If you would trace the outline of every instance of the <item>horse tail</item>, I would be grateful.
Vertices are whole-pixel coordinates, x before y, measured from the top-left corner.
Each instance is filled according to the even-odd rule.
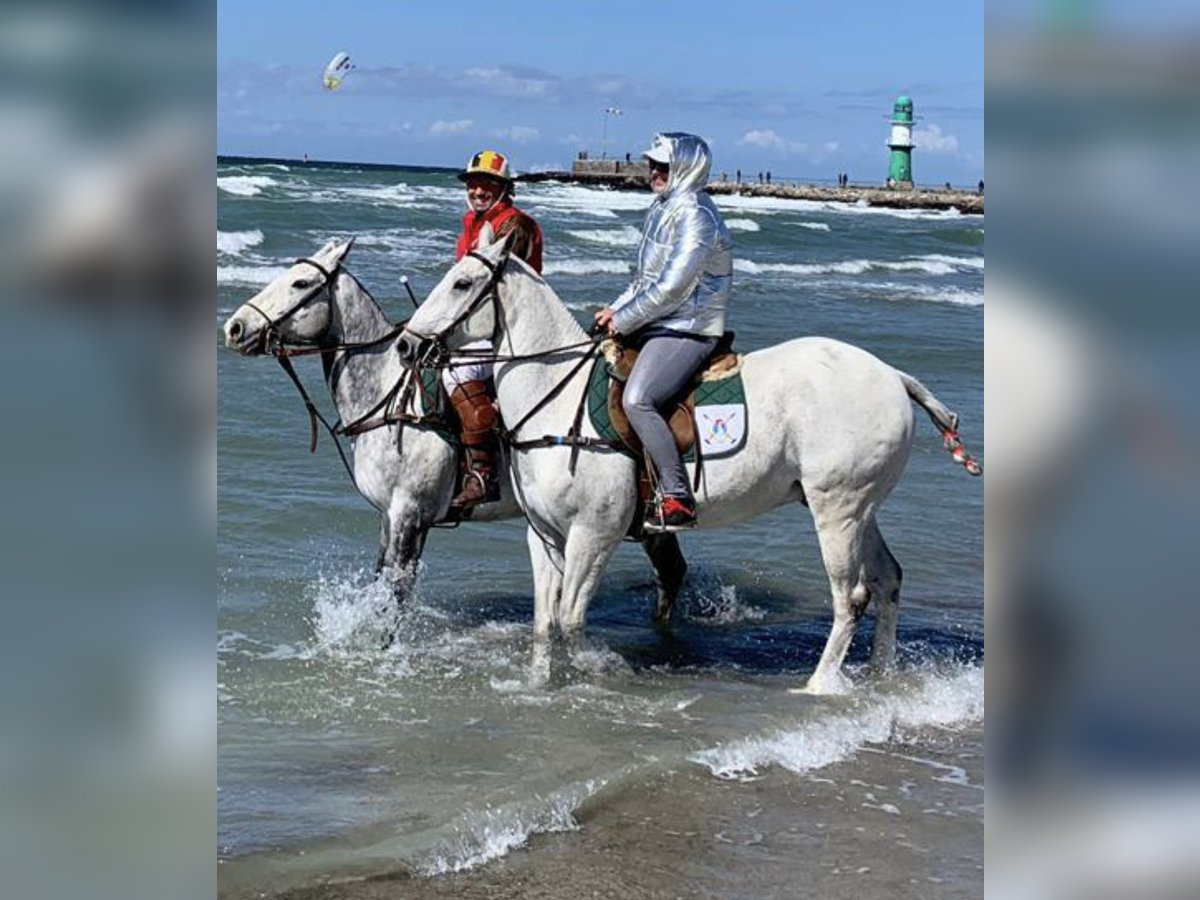
[[[918,380],[904,372],[896,370],[899,377],[909,397],[924,409],[933,423],[941,431],[944,449],[950,452],[954,461],[962,465],[969,474],[977,476],[983,472],[978,462],[966,451],[957,432],[959,419],[958,414],[950,410],[943,404]]]

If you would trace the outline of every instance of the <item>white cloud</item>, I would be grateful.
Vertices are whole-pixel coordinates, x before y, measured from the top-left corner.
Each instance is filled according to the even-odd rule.
[[[462,119],[451,122],[438,120],[431,125],[429,129],[429,135],[436,137],[440,137],[452,135],[462,134],[469,130],[473,124],[473,120],[469,119]]]
[[[526,144],[537,140],[541,137],[539,129],[523,126],[513,126],[509,128],[493,130],[488,134],[492,137],[518,144]]]
[[[548,78],[538,77],[501,67],[472,67],[463,72],[463,82],[465,86],[504,96],[528,98],[539,98],[547,96],[551,91],[552,83]]]
[[[828,141],[823,145],[825,152],[830,153],[837,152],[840,148],[840,141]]]
[[[806,149],[806,145],[801,142],[790,141],[783,138],[773,130],[767,129],[765,130],[752,130],[747,132],[737,141],[737,145],[747,145],[779,151],[785,153],[803,153]]]
[[[917,148],[929,153],[945,153],[952,154],[958,151],[958,138],[951,134],[943,134],[940,127],[936,124],[931,124],[923,127],[918,127],[913,130],[913,140]]]

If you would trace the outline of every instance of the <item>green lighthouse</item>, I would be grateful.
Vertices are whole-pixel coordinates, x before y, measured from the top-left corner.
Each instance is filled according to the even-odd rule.
[[[888,182],[889,186],[911,189],[913,185],[911,157],[913,147],[912,130],[914,121],[912,100],[906,95],[901,95],[895,100],[891,122],[891,133],[888,145],[891,152],[890,158]]]

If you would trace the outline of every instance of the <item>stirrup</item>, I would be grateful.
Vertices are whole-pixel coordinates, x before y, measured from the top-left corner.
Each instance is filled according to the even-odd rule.
[[[694,503],[691,507],[677,498],[668,496],[659,500],[655,500],[647,511],[647,516],[643,524],[643,530],[652,533],[673,532],[692,529],[697,526],[697,521]]]
[[[454,509],[464,509],[487,503],[494,502],[500,499],[500,488],[498,480],[494,476],[490,478],[476,470],[467,470],[463,475],[463,487],[451,501],[450,506]],[[472,486],[478,486],[478,491],[471,491]]]

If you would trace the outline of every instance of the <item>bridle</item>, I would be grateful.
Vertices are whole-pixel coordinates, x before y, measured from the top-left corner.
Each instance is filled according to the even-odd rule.
[[[449,324],[430,336],[407,334],[418,338],[414,345],[402,337],[399,347],[401,356],[415,366],[429,365],[445,368],[488,362],[512,362],[543,359],[583,347],[588,347],[568,373],[557,383],[523,416],[502,434],[503,439],[514,451],[526,450],[540,447],[571,446],[570,472],[574,473],[579,447],[621,451],[623,445],[600,438],[585,437],[581,433],[583,409],[588,395],[583,392],[568,435],[544,435],[538,438],[523,440],[518,439],[518,432],[535,415],[561,393],[574,378],[598,353],[600,346],[594,328],[585,341],[528,354],[498,354],[492,351],[450,350],[445,341],[455,330],[488,302],[493,303],[494,323],[492,338],[493,347],[503,320],[503,311],[498,292],[499,282],[505,270],[510,254],[506,251],[495,264],[479,252],[471,251],[467,255],[477,260],[489,270],[489,277],[479,294]],[[467,358],[458,362],[451,360],[452,356]]]
[[[465,255],[479,261],[489,271],[489,276],[481,291],[454,320],[434,334],[430,336],[409,334],[419,339],[414,343],[403,339],[398,349],[402,359],[418,367],[446,368],[454,365],[449,361],[452,353],[446,343],[447,338],[486,303],[492,301],[494,314],[493,343],[500,323],[500,309],[497,290],[499,281],[505,271],[510,255],[507,251],[495,263],[476,251],[470,251]],[[484,351],[482,355],[465,350],[453,351],[455,356],[472,356],[472,362],[499,360],[494,354]]]
[[[286,342],[279,332],[279,326],[294,316],[324,291],[327,301],[332,307],[332,289],[342,268],[340,259],[331,271],[311,258],[299,258],[294,264],[307,264],[319,272],[322,280],[307,291],[285,311],[273,318],[250,300],[244,304],[262,317],[266,324],[259,332],[258,349],[275,357],[300,394],[310,418],[310,452],[315,452],[318,438],[317,423],[321,424],[333,440],[344,467],[357,488],[357,482],[339,439],[339,434],[353,436],[388,423],[387,419],[369,421],[393,401],[403,382],[403,377],[383,398],[364,415],[350,423],[344,424],[339,421],[331,425],[313,402],[290,361],[291,357],[367,349],[377,347],[393,340],[404,330],[405,322],[395,326],[382,336],[368,341],[329,343],[318,340],[295,342]]]
[[[266,324],[259,332],[259,351],[277,356],[302,355],[295,352],[293,348],[317,348],[317,342],[305,342],[288,346],[279,334],[278,326],[290,319],[322,292],[327,292],[332,285],[341,266],[340,260],[331,272],[311,258],[299,258],[294,264],[306,264],[314,268],[320,273],[322,280],[304,294],[284,312],[273,318],[251,301],[246,301],[243,305],[248,307],[262,317]]]

